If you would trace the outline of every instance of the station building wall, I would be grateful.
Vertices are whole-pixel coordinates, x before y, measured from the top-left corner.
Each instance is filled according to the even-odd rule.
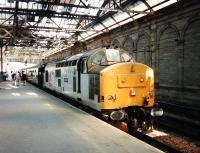
[[[200,4],[198,0],[185,1],[185,0],[165,8],[155,13],[155,15],[147,16],[117,28],[109,32],[89,40],[86,43],[88,49],[90,49],[107,46],[117,46],[123,48],[133,55],[137,63],[140,62],[148,65],[154,69],[155,74],[156,96],[158,100],[185,106],[186,107],[192,107],[196,109],[200,108],[200,42]]]

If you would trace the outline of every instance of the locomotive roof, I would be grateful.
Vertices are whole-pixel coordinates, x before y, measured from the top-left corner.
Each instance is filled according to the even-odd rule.
[[[80,53],[72,56],[66,59],[66,61],[69,61],[76,60],[82,57],[87,57],[100,50],[104,50],[106,48],[97,48],[99,49],[94,49],[89,51]]]
[[[66,61],[70,61],[79,59],[84,53],[80,53],[75,55],[74,55],[66,59]]]
[[[56,61],[55,63],[65,62],[67,60],[62,60],[60,61]],[[53,61],[52,63],[54,63]],[[49,63],[50,63],[50,62],[49,61]]]
[[[97,52],[102,51],[106,51],[106,48],[96,48],[98,49],[93,49],[88,51],[73,55],[69,57],[68,57],[64,60],[53,62],[51,63],[60,63],[68,61],[72,61],[80,59],[82,57],[88,57],[92,55]],[[119,50],[121,50],[120,47]]]

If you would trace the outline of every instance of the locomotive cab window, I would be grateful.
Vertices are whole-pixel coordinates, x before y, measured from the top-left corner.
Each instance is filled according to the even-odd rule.
[[[91,65],[100,65],[102,61],[105,62],[105,52],[101,51],[102,52],[99,52],[92,57],[91,60]]]
[[[132,57],[126,53],[125,52],[121,54],[121,61],[124,62],[133,61]]]
[[[108,64],[110,62],[120,62],[120,54],[119,50],[109,49],[107,51],[106,49],[105,55],[106,53],[105,57],[106,56]]]
[[[118,49],[108,49],[100,51],[99,51],[95,54],[91,56],[88,60],[88,69],[89,69],[94,66],[108,66],[116,63],[125,62],[133,61],[132,57],[126,52],[122,50]]]
[[[81,64],[82,68],[81,70],[83,70],[81,72],[85,74],[86,72],[87,74],[87,60],[85,59],[84,60],[83,59]]]

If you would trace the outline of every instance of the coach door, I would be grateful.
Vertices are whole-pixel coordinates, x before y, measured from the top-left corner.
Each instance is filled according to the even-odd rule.
[[[45,77],[43,75],[45,70],[44,67],[45,66],[43,66],[39,68],[38,73],[38,82],[39,86],[43,86],[44,82],[43,78]]]
[[[77,66],[78,74],[78,88],[77,92],[80,93],[81,93],[81,74],[83,74],[87,73],[87,58],[85,57],[83,58],[81,58],[78,62]]]

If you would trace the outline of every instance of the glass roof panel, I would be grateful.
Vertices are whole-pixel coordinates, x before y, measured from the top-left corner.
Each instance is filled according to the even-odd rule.
[[[171,0],[158,6],[154,8],[155,11],[163,8],[167,6],[177,2],[177,0]]]
[[[108,18],[102,22],[104,26],[105,25],[107,27],[108,27],[116,23],[110,16],[109,18]]]
[[[98,33],[96,33],[86,38],[85,40],[87,40],[100,34]]]
[[[6,0],[0,0],[0,6],[3,7],[15,7],[15,1],[12,3],[8,3],[8,1]]]
[[[79,34],[78,39],[78,41],[82,40],[81,36]]]
[[[3,5],[5,5],[5,1],[1,0],[0,2],[0,6]]]
[[[125,12],[121,13],[118,13],[114,15],[113,16],[114,19],[118,22],[119,22],[129,17],[131,17]]]
[[[28,7],[28,3],[22,2],[20,6],[18,7],[25,9],[29,8]]]
[[[92,35],[97,32],[94,31],[87,31],[88,36],[89,35]]]
[[[84,32],[80,34],[82,38],[85,38],[89,35],[85,32]]]
[[[116,25],[114,25],[110,27],[108,27],[109,30],[113,29],[119,26],[117,23]]]
[[[128,19],[119,23],[121,25],[123,25],[129,22],[133,21],[133,19],[131,18]]]
[[[96,16],[100,12],[106,16],[106,15],[110,10],[99,11],[103,4],[105,3],[104,9],[109,7],[110,3],[112,5],[113,2],[109,3],[109,1],[101,0],[59,0],[58,3],[72,4],[81,6],[86,8],[75,7],[67,7],[48,4],[41,4],[42,0],[34,0],[36,1],[22,2],[19,1],[19,8],[24,9],[24,11],[19,11],[18,18],[19,23],[21,23],[17,25],[24,27],[25,26],[29,27],[32,25],[31,29],[28,29],[29,33],[38,34],[45,37],[52,37],[63,38],[70,38],[69,43],[75,41],[74,37],[74,33],[78,28],[80,32],[87,27],[91,28],[90,30],[86,28],[87,32],[81,32],[81,38],[79,35],[78,39],[86,38],[89,39],[95,36],[105,32],[105,31],[113,29],[119,26],[127,23],[146,15],[147,14],[137,14],[133,12],[132,13],[128,12],[131,10],[138,11],[143,11],[149,8],[141,1],[135,1],[123,9],[127,12],[122,12],[120,11],[109,17],[105,19],[104,17],[100,18],[99,23],[96,19],[93,23],[93,20],[84,19],[85,16],[81,17],[77,17],[76,15],[81,15]],[[13,26],[13,22],[14,16],[12,18],[10,13],[14,13],[11,15],[14,15],[16,0],[0,0],[0,8],[11,8],[12,10],[9,9],[4,11],[10,12],[6,14],[2,11],[0,15],[0,24],[3,23],[3,26]],[[170,1],[162,0],[145,0],[153,9],[155,11],[171,4],[177,2],[177,0],[168,0]],[[47,12],[54,12],[56,15],[50,15],[51,19],[45,17],[41,17],[46,15],[45,13],[41,15],[40,12],[41,9]],[[115,0],[115,2],[123,4],[125,2],[132,2],[129,0]],[[63,12],[64,13],[69,13],[71,14],[67,19],[67,15],[63,16],[63,17],[59,14]],[[43,0],[48,3],[56,2],[56,0]],[[163,4],[154,8],[155,5],[162,3],[163,1]],[[73,16],[78,18],[72,20]],[[87,8],[88,7],[98,7],[96,8]],[[25,23],[21,22],[25,19]],[[37,37],[37,35],[34,36]]]
[[[137,19],[142,17],[146,15],[147,14],[139,14],[135,16],[134,15],[134,19]]]
[[[100,24],[96,25],[93,27],[94,29],[99,31],[104,29],[104,26]]]
[[[135,5],[129,6],[129,10],[140,11],[142,11],[148,9],[148,8],[143,2],[139,1],[134,4]]]
[[[92,16],[96,16],[98,12],[98,9],[86,8],[74,8],[76,7],[72,8],[72,9],[71,13],[82,14],[90,15]],[[101,7],[104,1],[105,0],[91,0],[87,1],[83,0],[79,1],[81,0],[76,0],[75,3],[77,5],[85,6],[83,5],[85,4],[87,6]]]
[[[158,1],[156,0],[146,0],[147,3],[151,6],[152,6],[156,5]],[[160,0],[161,3],[163,0]]]

